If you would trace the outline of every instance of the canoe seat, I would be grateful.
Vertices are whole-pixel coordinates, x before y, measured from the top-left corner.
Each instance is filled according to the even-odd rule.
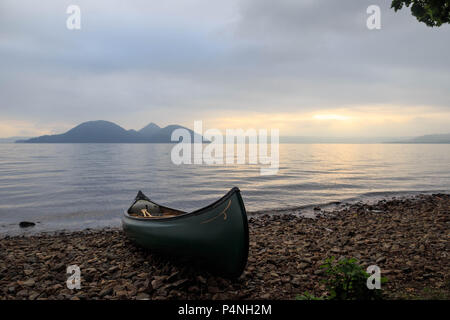
[[[141,218],[151,219],[155,219],[168,218],[180,215],[185,213],[185,212],[165,207],[156,204],[150,201],[146,200],[137,200],[128,210],[128,215]]]
[[[158,219],[163,218],[167,218],[177,216],[176,214],[167,214],[169,213],[158,215],[153,215],[150,213],[146,212],[145,215],[143,214],[130,213],[131,216],[135,216],[137,217],[149,219],[153,219],[157,218]]]

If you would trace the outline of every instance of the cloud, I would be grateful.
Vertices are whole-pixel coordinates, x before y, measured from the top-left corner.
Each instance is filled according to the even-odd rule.
[[[401,136],[411,136],[411,133],[431,134],[435,132],[447,132],[450,121],[450,114],[446,108],[432,108],[423,106],[402,108],[397,106],[385,105],[371,105],[354,108],[344,108],[322,109],[318,111],[302,111],[290,112],[276,111],[269,114],[243,111],[236,115],[223,113],[206,120],[204,126],[206,128],[218,128],[224,131],[230,124],[232,128],[248,128],[248,123],[257,128],[277,128],[284,136],[354,137],[378,137]]]
[[[209,119],[212,123],[224,120],[223,114],[245,113],[269,118],[274,114],[333,114],[344,109],[353,114],[366,111],[373,107],[388,106],[398,115],[405,115],[418,107],[422,108],[420,119],[437,110],[444,115],[450,114],[450,63],[446,53],[450,51],[450,27],[428,28],[416,21],[407,10],[394,13],[386,1],[378,0],[327,1],[323,0],[239,0],[216,2],[203,0],[169,1],[78,1],[82,14],[82,30],[70,31],[65,28],[66,10],[71,1],[46,1],[37,7],[34,2],[23,0],[4,0],[0,5],[0,117],[39,125],[44,132],[69,127],[83,121],[98,119],[116,121],[127,128],[138,128],[152,121],[162,124],[179,123],[191,126],[194,119]],[[382,122],[378,124],[386,134],[400,132],[411,135],[442,129],[449,117],[429,118],[417,127],[413,127],[418,121],[411,118],[400,129]],[[366,28],[366,7],[372,4],[381,5],[382,30],[371,31]],[[285,117],[287,131],[299,134],[323,132],[323,126],[310,122],[297,128]],[[351,132],[356,135],[362,128],[354,127]]]

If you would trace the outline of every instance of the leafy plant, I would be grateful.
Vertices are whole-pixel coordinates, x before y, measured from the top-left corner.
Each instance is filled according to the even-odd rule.
[[[381,299],[382,295],[380,290],[374,289],[372,290],[367,288],[367,280],[370,275],[358,264],[356,259],[353,258],[349,259],[346,258],[335,262],[335,257],[332,257],[325,260],[325,263],[320,267],[325,270],[325,272],[328,277],[324,282],[329,293],[328,299],[337,300],[368,300]],[[387,281],[385,278],[381,278],[381,284]]]
[[[407,7],[411,6],[411,13],[416,17],[418,21],[422,22],[431,27],[440,26],[445,23],[450,23],[450,0],[393,0],[391,4],[391,8],[394,8],[395,11],[401,10],[405,6]]]

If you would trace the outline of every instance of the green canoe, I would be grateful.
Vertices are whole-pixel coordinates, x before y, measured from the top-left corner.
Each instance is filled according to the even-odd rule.
[[[243,271],[246,265],[248,256],[249,237],[247,217],[245,207],[239,189],[235,187],[228,192],[225,196],[210,205],[198,210],[189,213],[165,207],[154,203],[140,191],[132,205],[124,214],[122,221],[124,231],[128,237],[139,245],[157,252],[170,255],[187,257],[206,264],[212,271],[228,277],[238,277]]]

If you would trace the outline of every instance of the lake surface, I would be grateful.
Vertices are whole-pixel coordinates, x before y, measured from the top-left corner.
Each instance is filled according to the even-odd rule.
[[[218,199],[234,186],[240,187],[248,211],[269,211],[273,209],[289,209],[299,213],[311,206],[337,201],[353,201],[412,194],[419,192],[450,192],[450,145],[380,144],[280,144],[280,170],[276,176],[260,176],[260,165],[173,165],[169,156],[174,145],[158,144],[0,144],[0,234],[14,234],[19,232],[18,223],[24,220],[39,222],[30,232],[119,226],[122,211],[129,207],[139,189],[157,203],[188,211],[202,207]]]

